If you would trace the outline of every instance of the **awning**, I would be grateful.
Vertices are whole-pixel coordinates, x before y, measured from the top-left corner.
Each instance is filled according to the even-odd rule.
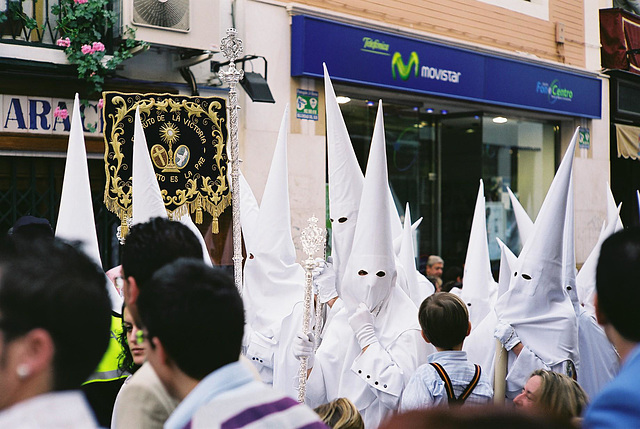
[[[640,158],[640,127],[619,124],[615,124],[618,156],[626,159],[630,158],[636,160]]]

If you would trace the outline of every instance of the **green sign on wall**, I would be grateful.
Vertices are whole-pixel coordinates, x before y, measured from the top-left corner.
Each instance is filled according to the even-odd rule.
[[[318,91],[311,91],[307,90],[297,89],[296,106],[296,118],[299,119],[311,120],[318,121]]]

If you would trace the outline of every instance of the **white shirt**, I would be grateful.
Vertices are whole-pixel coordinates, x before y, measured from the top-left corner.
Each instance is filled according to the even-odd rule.
[[[43,394],[18,403],[0,413],[0,427],[16,429],[57,429],[61,428],[70,429],[89,429],[98,428],[98,424],[89,405],[81,391],[64,391]]]

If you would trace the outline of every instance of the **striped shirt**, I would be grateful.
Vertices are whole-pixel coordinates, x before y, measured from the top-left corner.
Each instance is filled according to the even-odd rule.
[[[274,390],[260,381],[255,380],[249,370],[242,363],[236,362],[219,369],[208,375],[192,390],[165,423],[164,429],[183,429],[214,428],[226,429],[243,428],[286,428],[315,429],[326,428],[317,415],[305,405]]]

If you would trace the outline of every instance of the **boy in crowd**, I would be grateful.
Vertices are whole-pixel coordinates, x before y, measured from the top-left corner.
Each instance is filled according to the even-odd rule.
[[[436,347],[437,352],[429,356],[427,364],[420,366],[410,380],[403,393],[400,406],[401,411],[430,407],[443,404],[480,404],[489,402],[493,395],[491,383],[487,376],[483,374],[480,367],[468,361],[466,353],[462,348],[464,340],[471,330],[468,311],[463,301],[455,295],[447,292],[440,292],[426,298],[421,304],[418,315],[424,340]]]

